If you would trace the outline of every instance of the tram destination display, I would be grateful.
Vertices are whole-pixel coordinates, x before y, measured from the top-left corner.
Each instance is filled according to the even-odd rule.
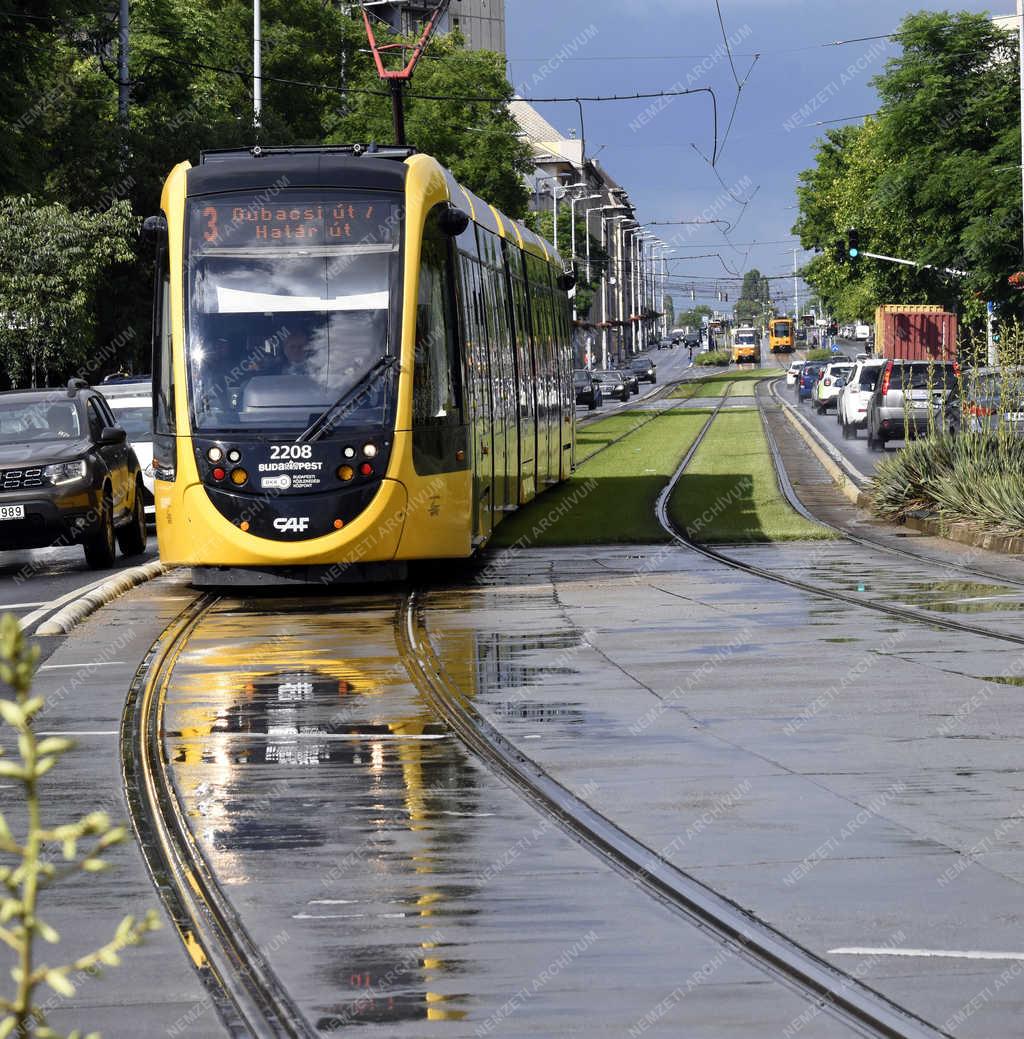
[[[193,251],[217,250],[222,248],[301,247],[340,245],[389,245],[394,243],[399,223],[398,207],[390,201],[353,195],[329,199],[293,199],[254,204],[250,198],[243,200],[214,199],[194,200],[191,206],[190,238]]]

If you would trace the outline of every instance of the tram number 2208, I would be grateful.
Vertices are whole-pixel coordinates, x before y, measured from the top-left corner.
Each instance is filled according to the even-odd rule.
[[[282,445],[271,445],[271,460],[309,460],[312,456],[312,445],[306,444],[286,444]]]

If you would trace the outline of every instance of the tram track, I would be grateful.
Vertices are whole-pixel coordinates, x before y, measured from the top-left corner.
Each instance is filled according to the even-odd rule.
[[[850,1027],[853,1034],[890,1039],[934,1039],[942,1033],[768,925],[714,889],[681,870],[577,797],[513,744],[476,710],[469,692],[458,687],[433,649],[424,618],[424,592],[412,591],[395,597],[394,628],[397,658],[431,709],[473,755],[512,787],[527,802],[604,863],[700,931],[793,992]],[[252,939],[200,849],[173,778],[164,748],[163,705],[176,663],[219,599],[208,594],[193,601],[162,633],[139,668],[126,703],[122,724],[122,763],[132,822],[157,891],[228,1035],[311,1038],[319,1033],[305,1018]]]
[[[218,600],[206,594],[191,602],[160,636],[137,671],[126,702],[121,729],[122,770],[130,817],[154,885],[214,1008],[232,1037],[268,1036],[272,1039],[312,1039],[318,1034],[303,1017],[249,935],[199,849],[170,774],[163,746],[163,699],[176,662],[193,633]]]

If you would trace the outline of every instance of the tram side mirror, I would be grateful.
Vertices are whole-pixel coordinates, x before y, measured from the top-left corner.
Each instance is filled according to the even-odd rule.
[[[455,238],[464,233],[469,226],[470,218],[468,214],[454,206],[449,206],[439,214],[438,222],[440,230],[448,237]]]
[[[564,270],[557,278],[557,283],[559,288],[564,291],[568,291],[575,287],[577,283],[577,273],[574,267]]]
[[[167,220],[162,214],[145,218],[142,225],[140,235],[142,240],[152,245],[166,244],[168,232]]]

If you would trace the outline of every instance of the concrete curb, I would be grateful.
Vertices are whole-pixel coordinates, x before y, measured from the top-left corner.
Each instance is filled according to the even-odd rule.
[[[131,589],[163,574],[168,571],[158,559],[149,563],[124,570],[65,606],[37,627],[34,634],[40,636],[60,635],[67,634],[78,624],[97,610]]]
[[[922,515],[906,517],[905,526],[918,532],[948,540],[971,547],[1008,555],[1024,555],[1024,537],[1007,535],[981,530],[966,522],[960,521],[944,521],[935,517]]]

